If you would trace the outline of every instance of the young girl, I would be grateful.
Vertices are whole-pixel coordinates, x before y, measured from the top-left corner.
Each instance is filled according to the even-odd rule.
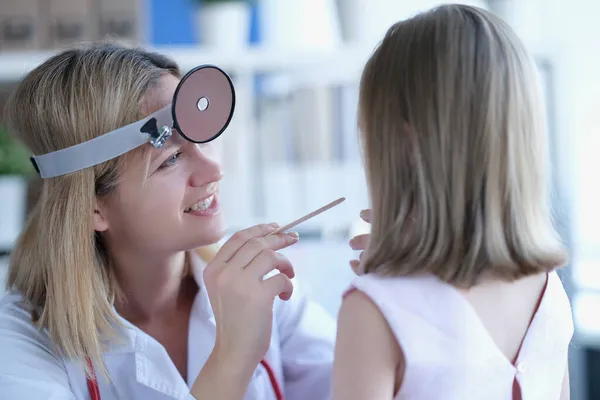
[[[365,249],[363,237],[354,238],[352,247],[365,250],[358,267],[361,273],[345,296],[340,312],[334,368],[334,399],[406,399],[429,400],[556,399],[569,397],[567,349],[573,332],[570,304],[555,270],[566,263],[566,254],[552,224],[549,197],[548,144],[542,98],[535,64],[513,32],[503,21],[488,12],[468,6],[446,5],[393,25],[368,62],[361,78],[359,117],[372,209],[372,233]]]

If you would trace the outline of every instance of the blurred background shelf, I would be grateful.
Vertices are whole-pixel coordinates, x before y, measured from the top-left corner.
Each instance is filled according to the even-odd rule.
[[[332,49],[283,49],[257,45],[232,51],[216,51],[197,46],[184,45],[176,46],[143,46],[148,49],[160,52],[174,59],[184,72],[203,64],[212,64],[220,67],[235,76],[242,76],[276,74],[294,75],[294,82],[298,82],[301,86],[324,84],[334,85],[352,83],[357,81],[366,61],[375,49],[374,45],[345,44]],[[48,58],[57,53],[58,50],[30,51],[0,51],[0,83],[11,83],[17,81]],[[551,58],[551,52],[535,51],[535,56],[539,63],[547,63]]]
[[[373,46],[348,45],[332,50],[306,49],[289,50],[257,46],[231,51],[220,51],[208,50],[199,46],[144,46],[150,49],[161,52],[177,61],[182,69],[186,71],[201,64],[214,64],[235,75],[243,75],[287,72],[302,75],[310,75],[311,71],[306,71],[307,68],[318,68],[318,74],[327,74],[322,80],[331,83],[336,81],[345,82],[356,79],[369,56],[373,50]],[[46,50],[44,51],[8,51],[0,52],[0,82],[10,82],[18,80],[42,62],[58,51]]]

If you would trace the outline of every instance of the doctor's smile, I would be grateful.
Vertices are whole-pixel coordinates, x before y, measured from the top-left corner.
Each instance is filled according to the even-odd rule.
[[[200,199],[190,206],[185,209],[184,213],[191,215],[202,216],[213,216],[218,214],[219,212],[218,192],[215,188],[214,192]]]

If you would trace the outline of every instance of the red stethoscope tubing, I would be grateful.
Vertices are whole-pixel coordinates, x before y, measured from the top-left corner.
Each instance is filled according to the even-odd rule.
[[[86,378],[87,385],[91,400],[101,400],[101,396],[100,396],[98,384],[93,364],[89,356],[86,361],[89,368],[92,376]]]
[[[97,379],[95,373],[93,364],[88,357],[86,360],[92,374],[92,376],[86,378],[88,388],[91,400],[101,400]],[[272,385],[277,400],[284,400],[283,393],[273,370],[270,365],[267,361],[263,359],[260,363],[266,370],[269,376],[270,381]]]
[[[280,387],[276,376],[269,363],[264,359],[260,362],[266,370],[269,376],[270,381],[272,386],[277,400],[284,400],[283,391],[282,393],[281,387]]]

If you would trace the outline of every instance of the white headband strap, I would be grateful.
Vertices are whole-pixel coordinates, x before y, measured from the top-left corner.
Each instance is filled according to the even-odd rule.
[[[171,128],[173,123],[171,111],[171,103],[169,105],[145,118],[85,142],[66,148],[42,155],[30,157],[32,162],[42,178],[49,178],[64,175],[96,165],[119,156],[150,141],[155,147],[160,147],[168,137],[171,131],[163,132],[161,128],[166,127]]]

